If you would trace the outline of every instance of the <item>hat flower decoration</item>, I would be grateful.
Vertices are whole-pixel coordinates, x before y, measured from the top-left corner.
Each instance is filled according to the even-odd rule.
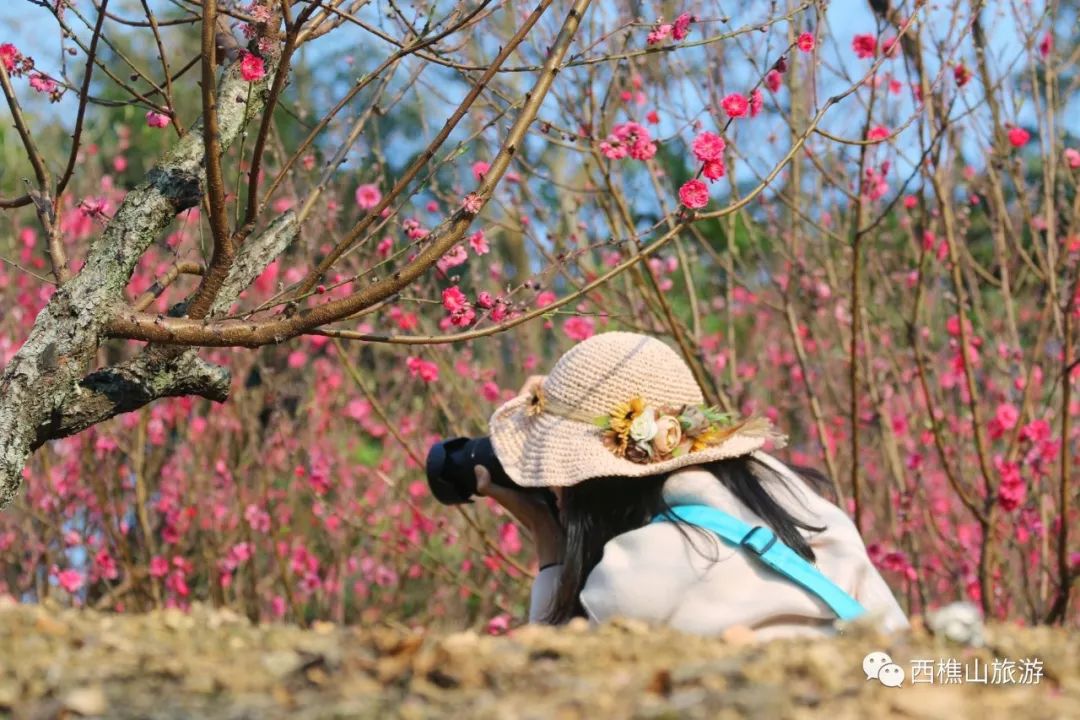
[[[677,352],[655,337],[634,333],[616,331],[599,333],[569,349],[544,378],[495,410],[489,422],[491,440],[497,456],[512,481],[524,487],[570,486],[590,478],[605,476],[639,477],[753,453],[771,441],[774,447],[783,447],[787,437],[773,429],[767,417],[744,418],[707,403],[691,369]]]
[[[635,396],[628,401],[617,404],[610,414],[596,417],[593,422],[604,431],[602,437],[605,445],[617,455],[635,463],[660,462],[720,445],[736,433],[751,434],[767,434],[771,430],[768,420],[758,417],[743,420],[714,406],[691,405],[652,407],[640,396]]]

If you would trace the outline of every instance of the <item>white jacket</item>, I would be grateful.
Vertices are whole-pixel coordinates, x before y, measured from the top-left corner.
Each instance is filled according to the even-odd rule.
[[[834,633],[835,614],[820,599],[761,563],[757,558],[716,538],[716,544],[688,530],[696,546],[705,550],[707,558],[694,549],[671,522],[653,523],[615,537],[605,544],[602,559],[589,575],[579,598],[593,623],[621,616],[657,623],[700,635],[716,635],[735,625],[751,628],[759,640],[785,636],[826,636]],[[826,529],[818,534],[800,530],[816,554],[816,568],[864,606],[887,633],[910,625],[890,590],[867,556],[866,548],[852,521],[840,508],[821,497],[785,465],[764,452],[755,455],[787,478],[786,485],[771,479],[762,482],[766,491],[795,518]],[[663,496],[669,505],[700,504],[716,507],[754,526],[765,523],[743,504],[716,477],[702,466],[692,466],[673,472],[663,487]],[[556,591],[561,565],[542,570],[533,582],[529,619],[532,623],[544,617]]]

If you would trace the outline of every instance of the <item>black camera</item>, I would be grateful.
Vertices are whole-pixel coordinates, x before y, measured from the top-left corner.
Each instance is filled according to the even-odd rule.
[[[426,462],[426,471],[428,483],[433,495],[443,504],[450,505],[470,502],[472,496],[476,494],[477,482],[473,466],[482,465],[489,471],[493,483],[516,490],[543,495],[557,518],[558,513],[553,492],[545,488],[524,488],[514,483],[506,473],[496,455],[489,437],[470,438],[459,437],[436,442],[429,450]]]

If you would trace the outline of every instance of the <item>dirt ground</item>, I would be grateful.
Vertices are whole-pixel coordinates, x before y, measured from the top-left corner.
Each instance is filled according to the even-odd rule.
[[[389,626],[362,628],[318,624],[308,630],[286,625],[254,626],[234,614],[197,607],[189,615],[175,611],[123,616],[20,605],[0,599],[0,716],[27,719],[93,716],[124,718],[422,718],[437,717],[530,719],[623,718],[948,718],[1080,718],[1080,642],[1066,630],[993,626],[986,631],[987,646],[977,650],[956,645],[919,629],[890,639],[858,627],[831,641],[788,640],[753,645],[737,630],[722,639],[706,639],[624,622],[593,629],[579,623],[558,629],[526,625],[500,637],[463,633],[425,633]],[[862,672],[863,658],[872,651],[886,652],[906,673],[901,687],[887,687]],[[978,679],[978,658],[987,681],[945,684],[952,662]],[[913,669],[919,660],[932,661],[933,673]],[[995,658],[1003,672],[997,679],[991,675]],[[1015,662],[1015,673],[1006,672],[1006,659]],[[911,683],[915,671],[923,682]]]

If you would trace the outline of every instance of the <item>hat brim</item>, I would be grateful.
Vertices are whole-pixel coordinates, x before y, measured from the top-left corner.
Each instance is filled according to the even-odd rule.
[[[679,468],[746,455],[763,447],[768,439],[761,436],[735,433],[721,444],[659,462],[637,463],[618,456],[603,443],[603,429],[593,424],[546,413],[528,416],[526,410],[529,395],[525,394],[511,399],[495,410],[489,421],[490,438],[495,452],[507,475],[521,487],[567,487],[595,477],[617,476],[638,477],[665,473]]]

